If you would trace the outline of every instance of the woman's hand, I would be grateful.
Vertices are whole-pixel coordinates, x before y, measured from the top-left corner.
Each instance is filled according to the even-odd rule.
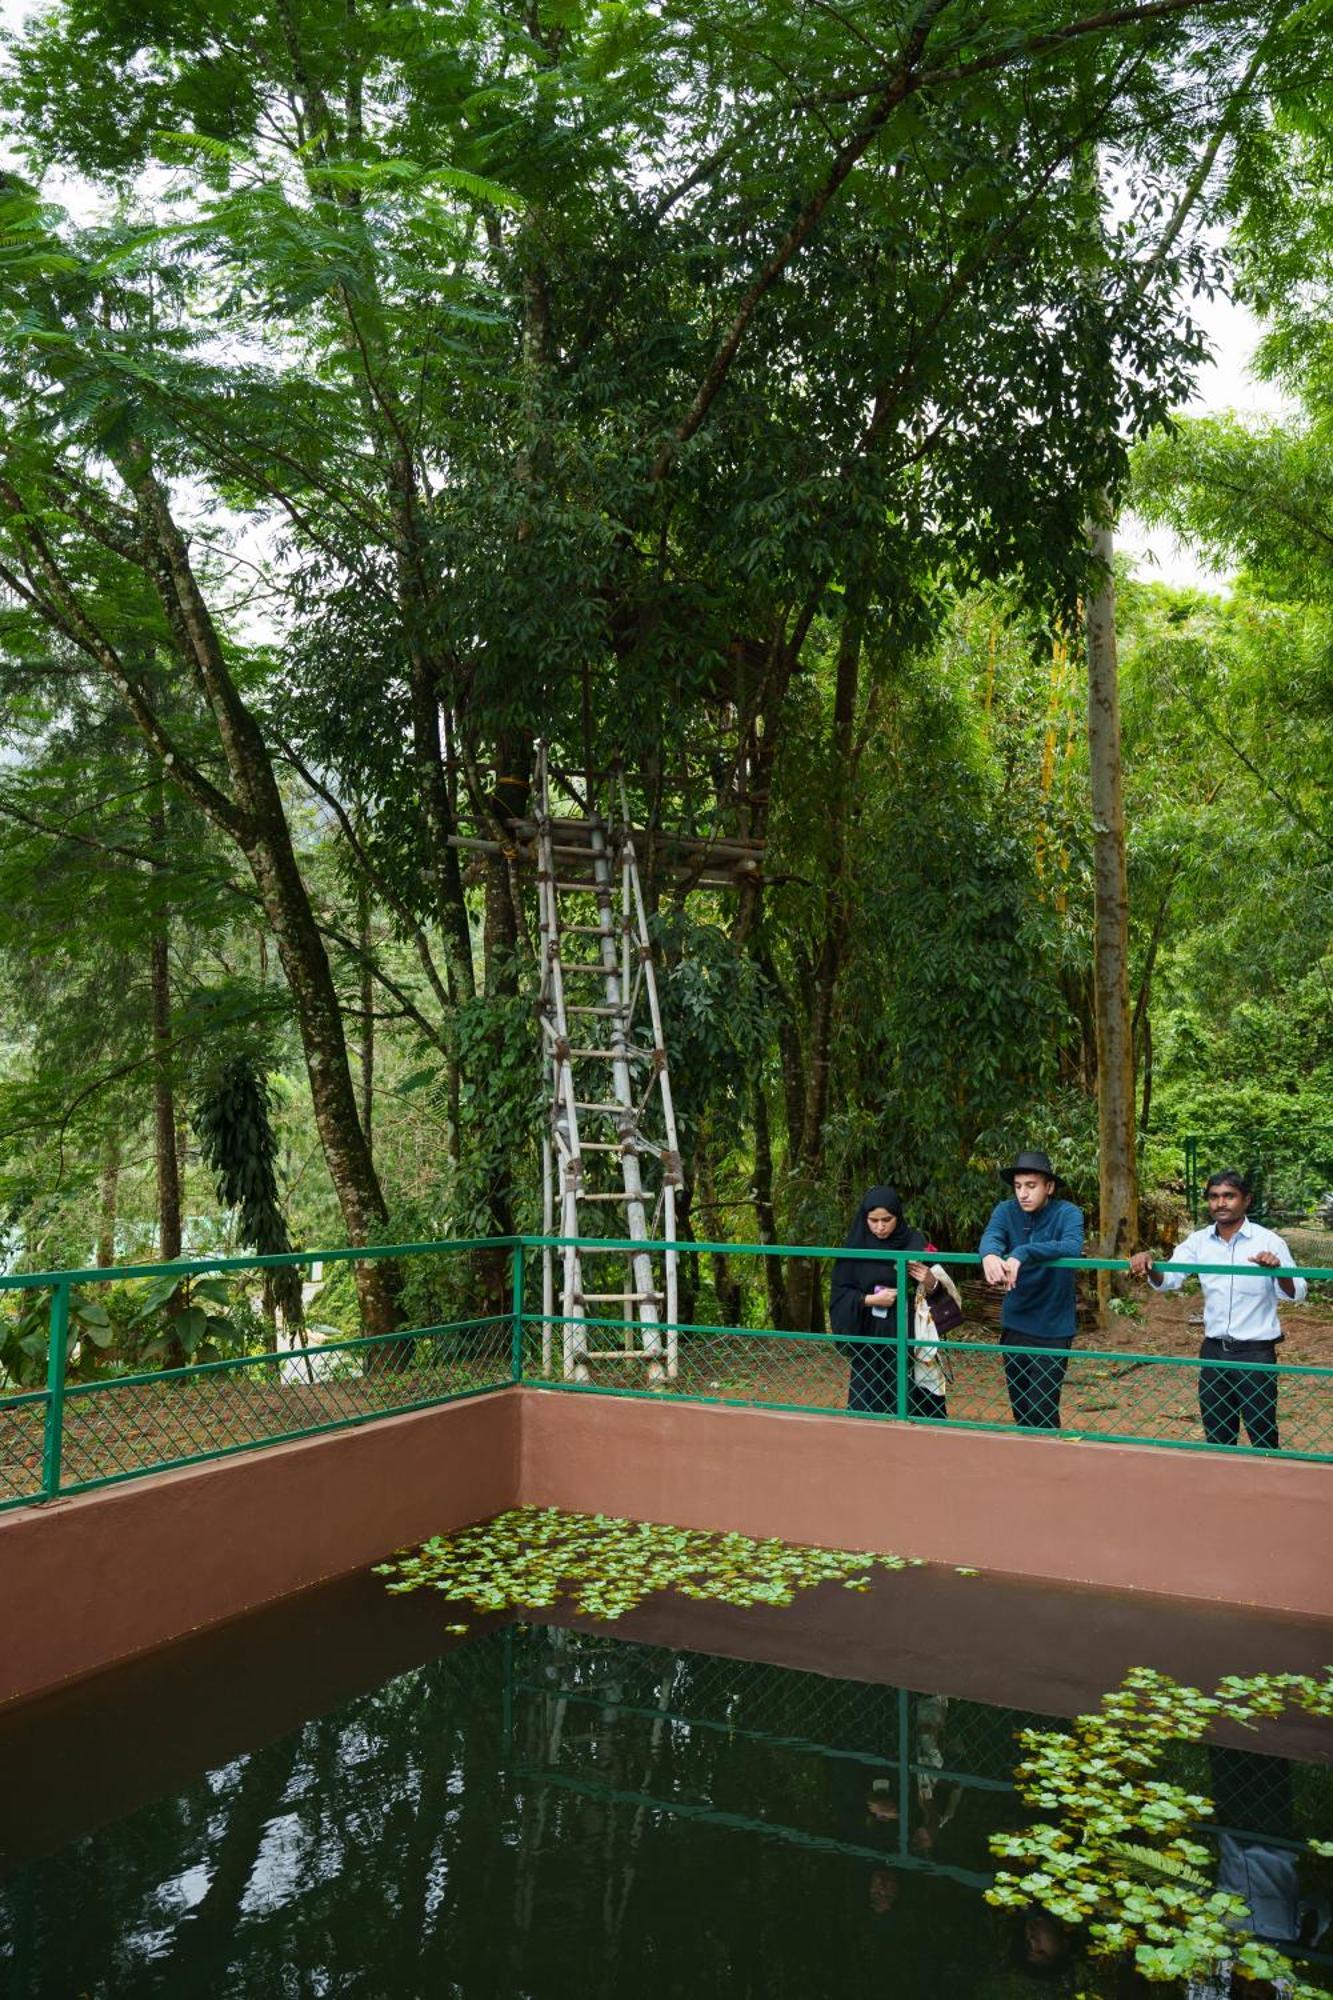
[[[867,1307],[887,1307],[894,1304],[897,1296],[896,1289],[892,1287],[880,1286],[873,1291],[865,1295],[864,1302]]]
[[[938,1281],[933,1278],[929,1269],[922,1261],[908,1261],[907,1268],[907,1274],[914,1283],[925,1285],[929,1295],[937,1289]]]

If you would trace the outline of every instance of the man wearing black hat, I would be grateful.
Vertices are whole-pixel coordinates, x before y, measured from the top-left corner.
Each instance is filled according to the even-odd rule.
[[[985,1280],[1006,1292],[1001,1314],[1003,1347],[1041,1351],[1004,1353],[1005,1375],[1014,1421],[1025,1428],[1060,1429],[1060,1394],[1075,1330],[1075,1273],[1051,1267],[1053,1260],[1082,1256],[1084,1245],[1084,1219],[1075,1204],[1057,1196],[1057,1178],[1046,1153],[1024,1150],[1000,1176],[1012,1186],[1012,1196],[996,1205],[979,1244]]]

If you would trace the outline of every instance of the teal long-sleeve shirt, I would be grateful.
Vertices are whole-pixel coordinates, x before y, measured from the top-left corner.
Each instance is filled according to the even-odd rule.
[[[1075,1272],[1050,1268],[1051,1260],[1083,1255],[1085,1220],[1073,1202],[1052,1198],[1037,1212],[1028,1214],[1013,1197],[997,1203],[978,1244],[981,1256],[1016,1257],[1020,1266],[1017,1284],[1005,1297],[1001,1317],[1003,1329],[1035,1344],[1067,1344],[1075,1334]]]

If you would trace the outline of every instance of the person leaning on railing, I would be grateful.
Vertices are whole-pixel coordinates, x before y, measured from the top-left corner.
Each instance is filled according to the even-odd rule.
[[[1005,1377],[1014,1421],[1023,1428],[1060,1430],[1060,1394],[1076,1327],[1075,1277],[1073,1271],[1050,1268],[1052,1260],[1083,1256],[1085,1220],[1075,1204],[1059,1195],[1059,1184],[1047,1154],[1024,1150],[999,1176],[1010,1183],[1013,1197],[996,1204],[979,1244],[985,1281],[1003,1290],[1001,1347],[1041,1349],[1036,1353],[1004,1352]]]
[[[1204,1301],[1204,1336],[1199,1354],[1203,1360],[1223,1364],[1199,1369],[1199,1405],[1205,1435],[1209,1443],[1236,1446],[1242,1422],[1255,1449],[1278,1449],[1276,1347],[1283,1336],[1278,1314],[1278,1294],[1297,1304],[1305,1298],[1308,1286],[1301,1276],[1261,1277],[1250,1265],[1270,1272],[1295,1263],[1284,1239],[1248,1218],[1253,1192],[1243,1173],[1225,1169],[1210,1176],[1204,1188],[1211,1222],[1187,1236],[1172,1252],[1169,1265],[1231,1264],[1231,1272],[1197,1274]],[[1191,1273],[1164,1269],[1155,1275],[1153,1254],[1144,1250],[1130,1257],[1130,1270],[1158,1290],[1179,1290]],[[1246,1374],[1236,1364],[1271,1364]]]
[[[876,1186],[866,1192],[843,1248],[883,1251],[883,1258],[840,1258],[834,1263],[830,1289],[830,1321],[840,1351],[850,1359],[848,1411],[892,1415],[897,1410],[897,1255],[931,1250],[923,1231],[905,1222],[902,1199],[891,1186]],[[947,1416],[945,1363],[937,1344],[913,1344],[907,1388],[907,1416],[943,1421]],[[959,1319],[957,1289],[941,1265],[927,1266],[914,1256],[905,1268],[927,1310],[913,1321],[915,1335],[932,1330],[931,1302],[942,1304],[947,1295]]]

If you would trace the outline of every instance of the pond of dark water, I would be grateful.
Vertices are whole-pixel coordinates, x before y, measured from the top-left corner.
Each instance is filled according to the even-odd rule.
[[[496,1624],[451,1638],[438,1598],[392,1599],[366,1577],[331,1586],[0,1718],[0,1987],[15,2000],[118,2000],[118,1996],[364,1996],[364,2000],[540,2000],[563,1995],[802,2000],[858,1995],[1019,1995],[1069,1983],[1062,1968],[1031,1964],[1035,1942],[1020,1920],[985,1904],[990,1835],[1023,1819],[1011,1785],[1020,1729],[1046,1724],[1052,1676],[1033,1667],[1033,1709],[983,1701],[987,1621],[1020,1652],[1023,1599],[986,1580],[916,1578],[882,1604],[906,1623],[956,1632],[932,1682],[914,1653],[910,1681],[829,1674],[809,1666],[819,1592],[805,1609],[800,1665],[734,1656],[751,1644],[742,1613],[692,1632],[683,1607],[657,1607],[630,1639],[581,1628]],[[1215,1800],[1218,1867],[1258,1869],[1273,1924],[1320,1925],[1319,1887],[1298,1856],[1306,1837],[1333,1832],[1333,1747],[1308,1722],[1272,1743],[1182,1746],[1173,1773]],[[1311,1666],[1330,1628],[1261,1626],[1140,1610],[1134,1637],[1116,1612],[1117,1646],[1171,1669],[1182,1647],[1222,1671]],[[1098,1599],[1072,1592],[1065,1604],[1070,1653],[1085,1650]],[[1091,1686],[1060,1697],[1063,1708],[1096,1703]],[[996,1639],[996,1673],[1013,1688]]]

